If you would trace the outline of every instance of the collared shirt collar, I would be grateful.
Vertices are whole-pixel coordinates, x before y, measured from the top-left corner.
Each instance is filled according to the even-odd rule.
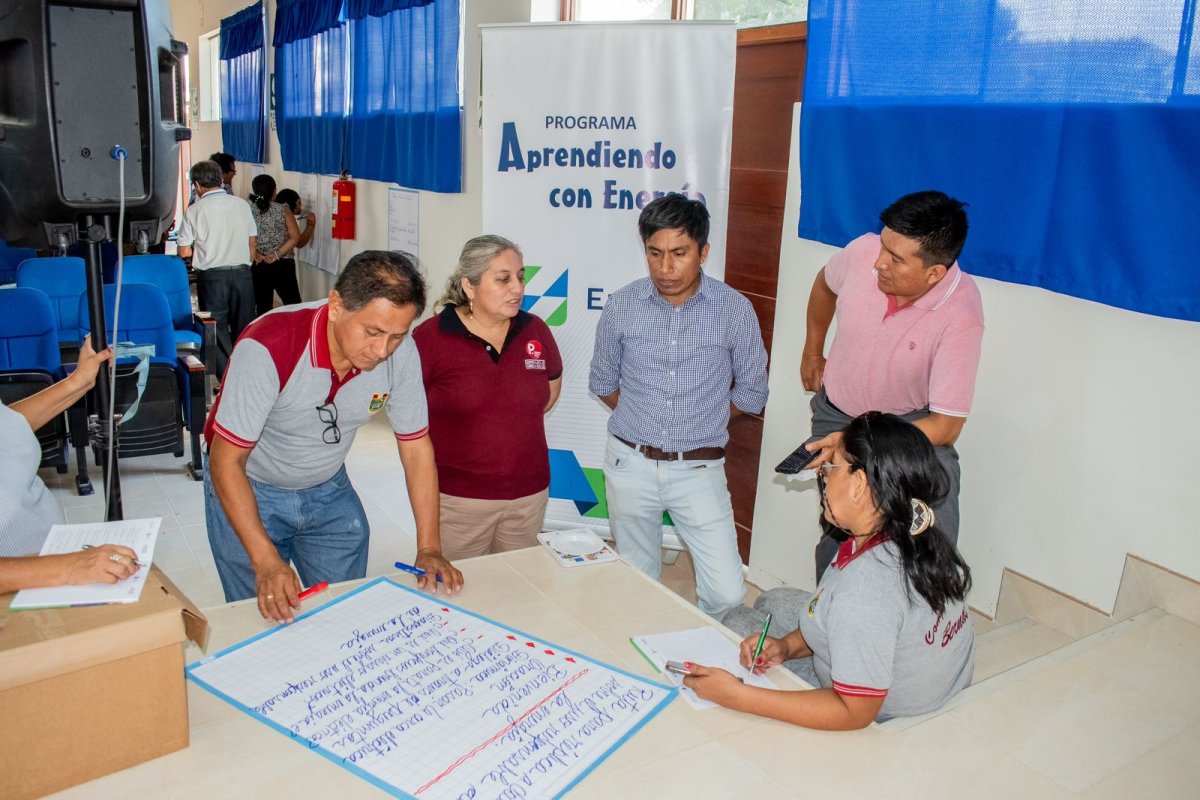
[[[962,272],[956,261],[939,282],[922,296],[908,305],[901,307],[897,305],[896,297],[887,294],[887,308],[884,315],[884,319],[906,308],[919,308],[926,311],[934,311],[941,307],[951,296],[957,288],[962,278]]]
[[[643,285],[639,287],[636,297],[641,300],[645,300],[653,298],[657,298],[661,300],[665,303],[669,303],[659,295],[652,279],[647,277]],[[706,289],[711,290],[711,286],[714,279],[710,278],[708,274],[702,270],[700,284],[696,293],[681,305],[686,305],[697,298],[704,299]]]
[[[844,568],[855,559],[867,551],[887,541],[888,537],[882,533],[876,533],[860,548],[855,551],[854,546],[855,541],[852,537],[841,543],[834,561],[833,565],[840,570]]]
[[[448,302],[439,313],[439,329],[445,333],[452,333],[471,338],[479,339],[468,330],[456,312],[456,306]],[[505,342],[505,346],[531,321],[531,313],[521,310],[511,319]]]
[[[928,310],[935,310],[943,305],[947,301],[957,288],[962,278],[962,272],[956,262],[947,271],[944,277],[929,291],[912,303],[913,306]]]
[[[341,386],[362,372],[352,366],[343,379],[339,379],[333,364],[328,339],[328,303],[318,308],[314,315],[311,330],[309,351],[311,365],[315,368],[321,368],[329,370],[331,378],[331,388],[325,403],[331,402]]]

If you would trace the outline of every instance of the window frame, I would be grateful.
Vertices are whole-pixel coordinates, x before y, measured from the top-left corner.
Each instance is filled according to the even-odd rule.
[[[197,117],[200,122],[221,122],[220,65],[220,27],[199,36],[198,51],[199,68],[198,73],[199,87]]]

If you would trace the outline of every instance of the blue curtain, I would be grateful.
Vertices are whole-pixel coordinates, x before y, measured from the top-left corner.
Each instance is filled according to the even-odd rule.
[[[264,89],[265,79],[264,28],[262,0],[220,21],[221,103],[223,149],[238,160],[254,163],[264,163],[266,151],[267,123]]]
[[[350,20],[352,53],[350,108],[346,132],[347,168],[354,176],[439,192],[461,192],[462,150],[462,113],[458,80],[459,0],[347,0],[347,16]]]
[[[1200,208],[1200,41],[1195,0],[1150,0],[1114,6],[1107,15],[1072,4],[1047,4],[1024,0],[811,0],[809,8],[808,55],[801,129],[802,199],[799,236],[838,245],[879,226],[878,213],[900,194],[935,187],[969,203],[971,231],[960,263],[973,274],[1025,284],[1154,315],[1200,321],[1200,270],[1193,265],[1192,231]]]
[[[344,136],[347,92],[346,59],[348,38],[346,25],[340,18],[344,0],[279,0],[276,13],[274,34],[276,95],[276,125],[284,168],[298,172],[336,174],[343,170]]]

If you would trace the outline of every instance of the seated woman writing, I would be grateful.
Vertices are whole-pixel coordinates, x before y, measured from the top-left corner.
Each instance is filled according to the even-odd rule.
[[[70,584],[115,583],[137,572],[136,552],[124,546],[108,544],[74,553],[40,557],[36,555],[52,525],[64,522],[62,510],[38,474],[42,448],[34,432],[65,411],[94,386],[98,369],[113,356],[109,348],[96,353],[88,336],[80,349],[77,369],[69,377],[34,395],[8,405],[0,402],[0,594],[20,589]]]
[[[945,494],[947,480],[928,439],[919,429],[893,415],[871,412],[852,420],[829,462],[822,464],[818,476],[824,518],[848,535],[814,594],[791,588],[772,589],[759,597],[754,606],[732,609],[722,621],[746,638],[739,646],[742,664],[758,673],[782,663],[817,689],[806,691],[775,691],[745,685],[728,672],[692,664],[684,683],[702,697],[730,708],[817,729],[850,730],[898,716],[914,716],[938,709],[971,682],[973,666],[974,632],[963,600],[970,586],[970,571],[956,549],[939,531],[930,508]],[[771,630],[791,630],[780,638],[768,636],[757,659],[753,655],[767,614],[772,614]]]

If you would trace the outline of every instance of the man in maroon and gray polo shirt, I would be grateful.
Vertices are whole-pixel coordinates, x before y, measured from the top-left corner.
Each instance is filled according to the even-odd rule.
[[[247,329],[234,350],[219,396],[206,422],[210,467],[204,478],[208,535],[227,601],[256,596],[264,618],[289,622],[299,605],[300,577],[306,585],[362,578],[365,574],[369,526],[363,509],[343,464],[357,429],[384,410],[395,434],[417,527],[416,565],[427,572],[418,585],[436,592],[439,577],[450,592],[462,586],[462,574],[442,556],[439,536],[438,485],[418,353],[407,331],[426,303],[425,283],[412,260],[399,252],[367,251],[349,260],[327,301],[280,308],[259,318]]]

